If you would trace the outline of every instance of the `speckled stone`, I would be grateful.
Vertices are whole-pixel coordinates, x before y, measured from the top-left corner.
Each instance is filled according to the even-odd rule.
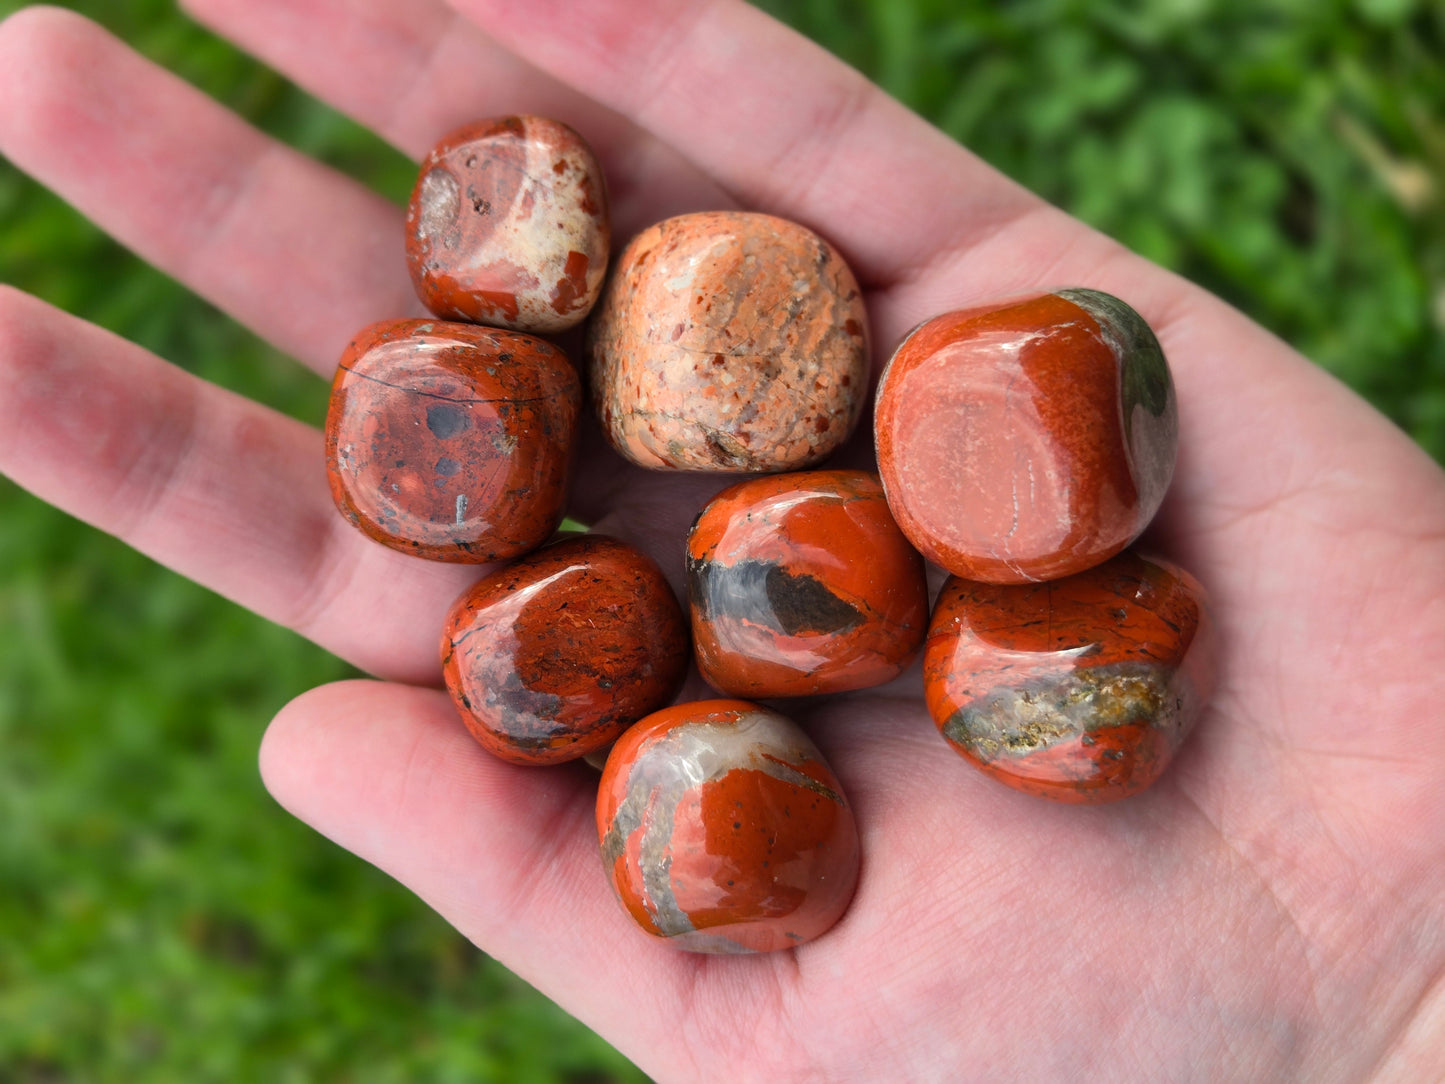
[[[879,472],[898,524],[926,557],[956,575],[989,582],[1018,583],[1064,577],[1099,563],[1131,543],[1145,528],[1163,500],[1176,459],[1177,419],[1172,379],[1158,342],[1142,318],[1118,298],[1093,290],[1071,289],[1024,300],[949,313],[922,324],[899,346],[881,378],[874,417]]]
[[[490,753],[517,764],[551,764],[582,757],[609,744],[637,719],[664,706],[679,691],[690,657],[686,620],[663,574],[649,557],[619,541],[600,534],[560,539],[480,580],[458,599],[448,615],[442,638],[442,667],[446,684],[470,732]]]
[[[804,732],[783,715],[744,701],[716,700],[674,706],[647,717],[623,734],[609,756],[598,790],[597,823],[604,868],[619,901],[642,930],[680,949],[709,953],[751,953],[793,948],[826,933],[841,917],[853,896],[859,869],[859,839],[853,815],[835,776]]]
[[[895,524],[876,475],[860,471],[813,471],[750,479],[724,490],[709,503],[688,534],[687,556],[691,617],[697,661],[703,678],[725,694],[755,698],[815,695],[865,688],[893,679],[914,660],[929,624],[924,562]]]
[[[480,563],[515,556],[539,546],[554,533],[564,514],[581,410],[581,390],[577,374],[560,349],[545,341],[525,334],[436,320],[389,320],[365,328],[346,348],[334,379],[326,424],[326,463],[332,494],[341,513],[368,536],[397,550],[438,561]]]
[[[1125,551],[1102,565],[1061,580],[1029,585],[993,585],[950,577],[938,598],[924,651],[925,693],[931,716],[953,748],[989,776],[1027,793],[1067,803],[1104,803],[1135,795],[1157,780],[1195,724],[1213,688],[1215,648],[1203,590],[1192,576],[1172,564]]]
[[[594,405],[611,442],[626,458],[646,468],[752,473],[794,470],[817,464],[844,441],[858,421],[867,392],[869,355],[864,304],[854,276],[831,245],[804,227],[769,215],[740,212],[705,212],[672,218],[642,231],[624,250],[592,321],[587,348]]]
[[[476,122],[449,134],[425,158],[406,213],[406,251],[413,282],[423,303],[438,316],[531,332],[556,333],[577,325],[593,307],[602,286],[609,254],[610,230],[604,176],[590,148],[574,130],[559,122],[536,116],[513,116]]]

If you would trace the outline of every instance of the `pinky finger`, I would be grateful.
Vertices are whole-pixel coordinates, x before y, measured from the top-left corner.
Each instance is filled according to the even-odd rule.
[[[0,472],[37,495],[267,618],[292,628],[366,670],[409,681],[437,681],[436,630],[451,599],[478,571],[430,564],[384,549],[351,530],[334,510],[325,477],[320,432],[169,365],[142,349],[8,287],[0,286]]]

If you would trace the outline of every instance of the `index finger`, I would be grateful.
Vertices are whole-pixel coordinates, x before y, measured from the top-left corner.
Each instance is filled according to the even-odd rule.
[[[744,204],[805,223],[839,245],[867,286],[887,286],[954,251],[961,251],[1027,213],[1046,206],[1043,201],[987,165],[828,52],[740,0],[598,0],[580,5],[567,0],[454,0],[454,5],[514,52],[658,135],[704,169]]]

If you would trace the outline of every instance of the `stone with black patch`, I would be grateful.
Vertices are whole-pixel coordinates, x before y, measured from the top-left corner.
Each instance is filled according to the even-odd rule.
[[[923,562],[895,525],[876,476],[860,471],[813,471],[749,480],[719,493],[697,519],[688,535],[687,568],[695,653],[701,673],[710,684],[729,695],[770,698],[839,692],[879,684],[897,675],[915,658],[927,625],[927,603]]]

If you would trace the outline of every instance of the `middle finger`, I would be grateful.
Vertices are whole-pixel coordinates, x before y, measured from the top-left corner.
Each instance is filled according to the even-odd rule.
[[[317,97],[381,135],[400,151],[418,160],[443,134],[484,114],[539,113],[567,122],[583,134],[605,163],[616,233],[622,239],[649,223],[689,210],[730,206],[733,202],[714,182],[674,150],[613,111],[567,87],[506,50],[448,5],[431,0],[182,0],[190,15],[289,77]]]

